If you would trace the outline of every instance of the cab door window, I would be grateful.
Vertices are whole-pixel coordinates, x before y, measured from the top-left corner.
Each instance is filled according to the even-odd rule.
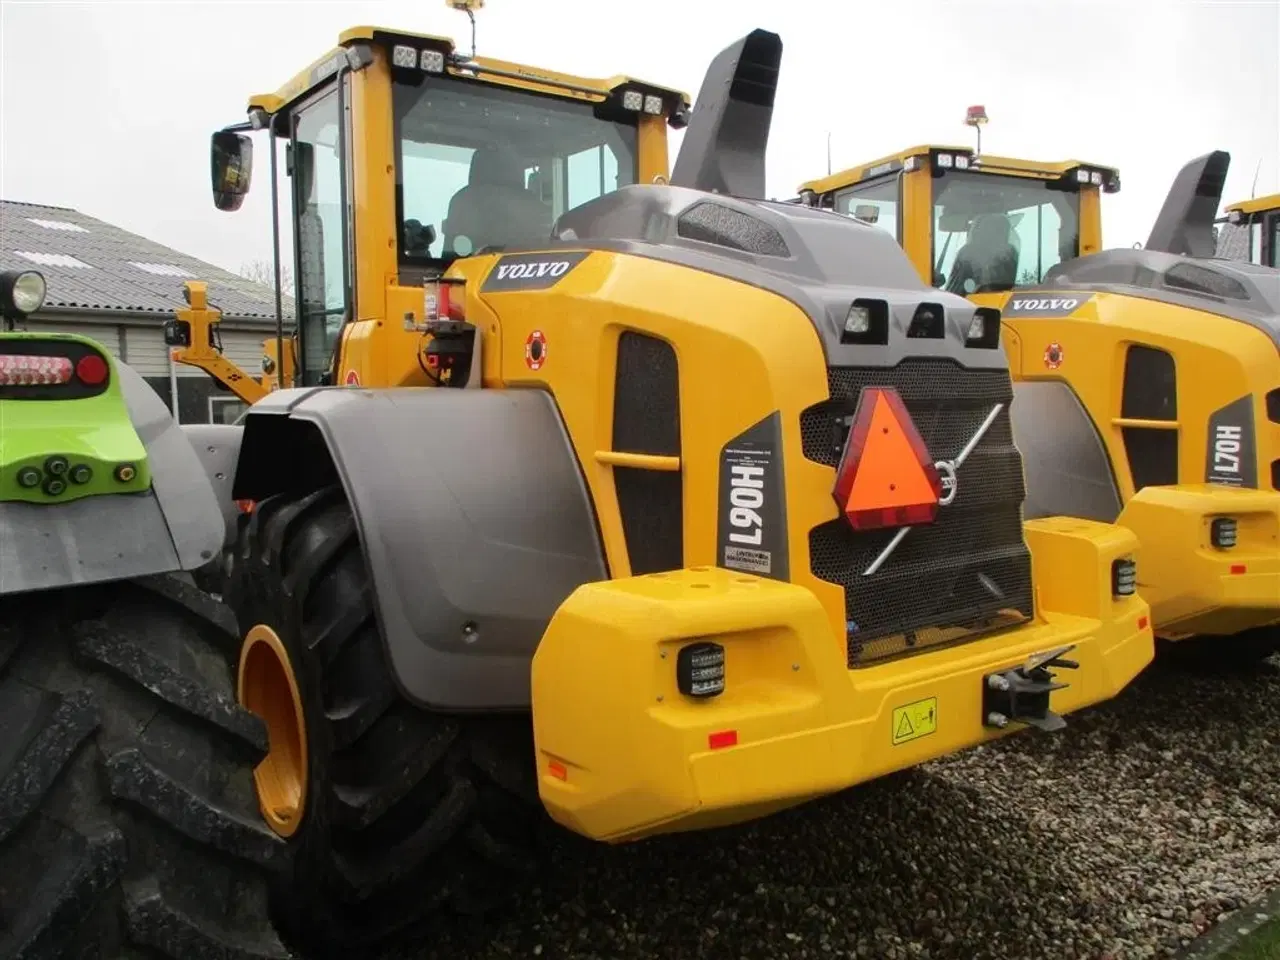
[[[889,179],[858,185],[835,193],[835,211],[862,220],[890,234],[895,241],[900,241],[899,222],[900,178],[896,176]]]
[[[342,181],[345,171],[340,149],[338,90],[333,89],[295,113],[295,133],[291,147],[297,268],[297,311],[302,363],[301,380],[304,385],[316,385],[328,369],[331,356],[347,315],[347,291],[344,276]]]

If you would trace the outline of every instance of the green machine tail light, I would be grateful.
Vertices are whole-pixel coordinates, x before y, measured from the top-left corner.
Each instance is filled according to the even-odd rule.
[[[0,435],[0,500],[52,505],[95,495],[145,493],[150,487],[151,479],[146,449],[135,429],[113,362],[104,349],[91,339],[72,334],[0,333]]]
[[[84,399],[104,394],[110,385],[110,364],[106,356],[87,339],[63,336],[45,337],[6,336],[0,339],[0,400],[57,400]]]

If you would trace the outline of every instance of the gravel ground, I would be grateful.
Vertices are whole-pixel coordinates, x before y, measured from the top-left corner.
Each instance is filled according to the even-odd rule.
[[[484,928],[448,928],[427,944],[405,945],[393,960],[485,960],[515,956],[582,960],[867,958],[957,960],[1123,960],[1170,957],[1194,935],[1280,882],[1280,669],[1267,665],[1236,673],[1156,664],[1119,699],[1069,720],[1069,729],[1048,737],[1029,732],[742,827],[609,849],[568,837],[558,841],[543,885]]]

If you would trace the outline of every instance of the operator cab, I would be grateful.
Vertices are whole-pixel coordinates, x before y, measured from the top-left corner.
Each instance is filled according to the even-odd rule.
[[[628,77],[584,78],[458,52],[449,38],[360,26],[342,33],[337,47],[274,93],[250,98],[248,122],[214,133],[212,155],[214,199],[220,210],[236,210],[249,190],[253,144],[241,131],[267,130],[274,144],[287,143],[283,178],[271,164],[272,192],[291,191],[299,372],[300,385],[324,383],[341,367],[345,336],[361,323],[404,319],[407,290],[441,277],[457,259],[547,244],[558,216],[615,189],[667,175],[666,128],[686,126],[692,108],[687,95]]]
[[[1119,175],[1113,170],[1071,161],[1049,164],[976,154],[965,148],[924,145],[803,185],[801,201],[851,215],[891,234],[905,248],[926,283],[962,296],[1004,292],[1041,283],[1051,267],[1096,250],[1100,244],[1097,192],[1119,190]]]

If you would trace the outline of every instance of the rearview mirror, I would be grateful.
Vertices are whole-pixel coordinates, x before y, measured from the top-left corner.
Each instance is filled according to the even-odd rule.
[[[944,232],[953,233],[964,233],[968,231],[970,224],[970,216],[966,213],[944,212],[938,219],[938,229]]]
[[[214,205],[219,210],[230,212],[238,210],[250,188],[252,172],[253,144],[248,136],[228,131],[218,131],[211,136],[211,174]]]

